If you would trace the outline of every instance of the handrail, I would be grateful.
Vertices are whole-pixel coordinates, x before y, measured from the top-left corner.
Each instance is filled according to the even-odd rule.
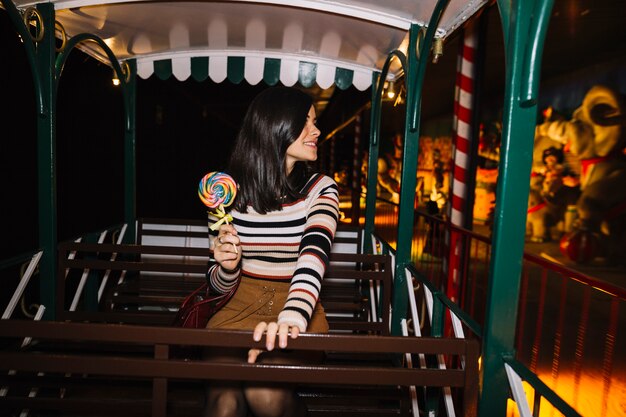
[[[524,255],[524,259],[537,264],[543,267],[554,271],[555,272],[567,275],[570,278],[616,297],[620,298],[622,300],[626,301],[626,289],[621,288],[611,284],[602,281],[574,270],[562,265],[556,264],[539,256],[525,252]]]
[[[40,251],[33,255],[31,260],[28,265],[28,267],[20,279],[20,281],[15,291],[1,317],[3,319],[8,319],[12,314],[19,300],[27,286],[33,273],[38,265],[44,251]]]
[[[586,322],[592,293],[600,296],[597,302],[602,303],[607,299],[610,306],[610,319],[607,315],[609,329],[604,337],[604,353],[594,366],[599,366],[602,371],[602,380],[604,385],[603,398],[604,402],[609,396],[609,389],[611,382],[615,380],[612,374],[615,335],[620,321],[618,314],[620,302],[625,302],[626,289],[622,288],[616,283],[607,283],[600,279],[555,263],[538,255],[526,252],[523,255],[523,289],[520,294],[521,300],[520,321],[527,317],[525,313],[527,301],[525,297],[536,287],[529,288],[535,281],[529,278],[540,276],[542,280],[535,284],[541,286],[540,290],[545,292],[545,286],[559,285],[554,291],[559,291],[560,307],[559,314],[562,315],[569,286],[573,284],[578,289],[573,292],[577,294],[582,286],[583,294],[581,316],[577,332],[578,343],[584,343]],[[407,265],[407,271],[414,274],[413,279],[419,282],[423,278],[424,289],[428,289],[432,298],[437,297],[437,304],[444,309],[450,309],[451,314],[457,315],[465,325],[478,336],[482,336],[485,329],[480,321],[481,310],[474,316],[474,307],[481,304],[471,304],[476,301],[474,297],[474,286],[486,278],[486,272],[483,264],[482,253],[489,253],[489,249],[484,247],[492,244],[489,236],[476,234],[459,227],[455,227],[445,220],[425,214],[419,213],[427,220],[423,223],[438,231],[440,226],[442,234],[444,226],[447,230],[455,229],[463,233],[476,251],[471,257],[477,256],[476,261],[468,262],[467,267],[468,290],[461,300],[458,306],[445,297],[438,285],[424,279],[434,273],[432,282],[436,283],[446,261],[445,252],[442,256],[415,258],[415,264]],[[524,328],[529,332],[527,324],[518,324],[518,329],[516,333],[517,343],[516,351],[522,361],[530,360],[530,364],[536,364],[539,346],[543,330],[538,327],[542,321],[540,316],[537,321],[532,349],[524,344],[528,337],[524,338],[525,333]],[[555,369],[559,369],[559,353],[558,346],[563,336],[563,317],[559,316],[560,323],[558,326],[552,362],[552,383],[556,384],[555,379]],[[394,251],[387,242],[379,236],[373,234],[378,240],[377,244],[386,251]],[[421,253],[419,248],[427,241],[419,241],[423,238],[428,239],[433,237],[429,235],[422,236],[420,232],[416,232],[418,241],[417,253]],[[579,360],[574,364],[575,372],[580,372],[581,364]],[[466,311],[471,315],[470,321],[464,314],[458,311]],[[555,384],[553,388],[562,394],[563,386],[557,388]],[[382,235],[388,229],[382,228],[378,230]],[[444,317],[439,310],[437,317]],[[602,306],[602,311],[609,313]],[[583,352],[581,347],[576,350]],[[533,365],[527,365],[534,370]],[[531,358],[526,358],[526,353]],[[546,301],[540,301],[541,305]],[[419,262],[425,259],[424,263]],[[459,306],[463,306],[463,310]]]
[[[132,344],[177,345],[229,347],[264,348],[263,341],[253,342],[252,332],[227,330],[188,329],[173,327],[159,327],[116,324],[57,322],[35,322],[19,320],[0,320],[0,337],[28,337],[88,341],[116,342]],[[386,352],[460,355],[466,354],[467,346],[478,342],[469,338],[462,343],[455,339],[445,339],[424,337],[416,344],[416,339],[397,336],[321,334],[303,333],[297,339],[289,340],[290,348],[298,350],[325,350],[337,352],[354,352],[365,353]]]
[[[379,235],[376,233],[372,233],[372,237],[373,236],[381,243],[383,247],[387,252],[385,253],[390,253],[395,255],[395,249]]]
[[[92,236],[99,235],[106,232],[107,233],[122,229],[126,223],[117,223],[113,225],[103,229],[92,232],[87,232],[67,239],[65,242],[76,242],[80,239],[84,239],[86,237],[91,235]]]
[[[426,286],[431,292],[435,296],[445,305],[476,335],[480,337],[482,334],[481,326],[456,304],[449,299],[445,294],[438,289],[418,271],[414,264],[412,262],[405,267],[415,276],[420,278],[420,282]],[[373,235],[383,246],[388,253],[395,253],[395,250],[383,239],[377,234],[373,233]]]
[[[524,252],[523,259],[537,265],[567,276],[572,279],[613,296],[617,297],[622,300],[626,300],[626,290],[610,283],[605,282],[585,274],[562,265],[560,265],[528,252]],[[429,221],[444,225],[452,230],[460,232],[474,239],[490,245],[492,240],[488,237],[455,225],[450,222],[434,216],[415,210],[423,217]],[[395,251],[378,233],[372,233],[389,253],[395,253]],[[473,320],[467,322],[463,321],[474,331],[480,330],[480,326]],[[439,295],[440,291],[432,286],[429,281],[424,281],[434,293]],[[442,297],[442,302],[449,306],[457,306],[448,299]],[[416,273],[418,272],[414,265],[409,265],[409,268]],[[390,204],[395,204],[383,199],[377,198],[377,200],[386,202]]]
[[[40,341],[36,353],[16,349],[0,351],[0,369],[11,369],[28,372],[92,374],[153,379],[152,416],[166,416],[167,390],[168,379],[205,380],[215,379],[224,380],[267,381],[291,383],[373,386],[404,386],[455,387],[462,389],[463,407],[467,415],[475,416],[478,393],[478,341],[474,339],[447,339],[426,337],[326,334],[305,333],[290,342],[290,349],[309,351],[358,353],[451,355],[466,358],[466,366],[449,369],[436,368],[406,368],[390,362],[386,364],[346,364],[322,363],[313,367],[275,364],[219,363],[190,358],[186,359],[173,355],[171,350],[179,346],[246,348],[263,348],[263,341],[254,342],[249,331],[232,331],[110,324],[58,322],[33,322],[21,320],[0,320],[0,338],[34,337]],[[124,346],[148,347],[142,355],[124,355],[117,351],[101,351],[86,355],[81,352],[86,343],[95,346],[117,344],[124,350]],[[65,352],[46,351],[45,339],[64,341]]]
[[[503,359],[504,363],[510,366],[519,376],[533,387],[533,389],[548,401],[561,413],[567,417],[583,417],[564,401],[550,388],[525,366],[522,363],[511,357],[505,356]]]
[[[103,277],[98,291],[98,303],[101,299],[109,279],[111,271],[109,269]],[[124,240],[125,235],[128,225],[124,224],[115,243],[121,245]],[[117,257],[117,253],[112,253],[109,261],[115,261]]]
[[[618,297],[623,300],[626,300],[626,289],[621,288],[609,283],[601,281],[597,279],[563,265],[558,264],[536,255],[528,252],[524,252],[523,259],[558,273],[565,274],[570,278],[590,286],[614,296]],[[486,236],[453,224],[450,222],[434,216],[415,210],[424,218],[436,223],[443,224],[451,229],[462,233],[472,238],[480,241],[484,243],[491,244],[491,239]]]
[[[92,235],[100,235],[100,234],[105,232],[107,233],[115,231],[119,229],[120,230],[127,224],[125,223],[119,223],[97,231],[83,233],[83,234],[69,238],[64,242],[69,242],[76,243],[78,239],[83,239],[87,236]]]
[[[414,276],[421,278],[420,282],[428,288],[434,296],[435,296],[459,318],[473,333],[479,337],[482,335],[482,329],[480,325],[456,304],[449,299],[444,293],[439,290],[418,271],[413,263],[406,266]]]
[[[75,311],[88,279],[90,270],[89,268],[85,268],[75,292],[69,311]],[[99,302],[108,281],[111,271],[107,270],[99,287],[97,299]],[[127,226],[125,223],[121,229],[118,238],[115,243],[119,245],[122,243]],[[116,229],[111,229],[102,231],[98,240],[98,244],[102,244],[106,236],[110,231]],[[113,252],[110,257],[111,262],[115,261],[118,253]]]

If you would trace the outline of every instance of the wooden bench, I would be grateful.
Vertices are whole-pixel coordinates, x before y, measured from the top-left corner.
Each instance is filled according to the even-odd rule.
[[[95,323],[86,327],[59,328],[41,336],[34,349],[13,353],[39,358],[45,366],[23,369],[15,375],[6,378],[6,385],[14,393],[32,386],[42,386],[42,395],[35,399],[8,397],[0,400],[16,406],[59,407],[66,413],[84,406],[81,398],[90,398],[96,403],[101,402],[103,415],[111,415],[123,408],[128,415],[143,415],[154,406],[153,389],[157,377],[119,371],[101,374],[88,368],[61,374],[46,363],[68,355],[85,365],[93,360],[120,358],[142,359],[137,366],[149,366],[147,360],[153,360],[160,344],[156,335],[182,330],[156,326],[152,332],[136,324],[169,325],[180,300],[204,279],[206,259],[195,259],[206,254],[206,248],[94,244],[70,242],[59,246],[59,277],[68,272],[68,278],[58,280],[57,297],[63,307],[65,294],[72,291],[72,276],[89,271],[90,279],[97,280],[105,273],[112,277],[109,302],[96,311],[58,309],[59,319]],[[389,312],[392,281],[390,257],[383,255],[368,255],[333,253],[321,296],[332,332],[358,339],[323,339],[331,342],[312,346],[324,350],[327,358],[323,366],[342,369],[362,368],[377,373],[379,369],[397,369],[404,349],[394,346],[395,338],[379,338],[389,334],[389,314],[373,315],[367,290],[372,282],[382,283],[381,311]],[[339,385],[321,385],[316,382],[336,382],[333,378],[311,381],[317,383],[303,385],[298,392],[305,399],[312,415],[326,416],[341,415],[408,415],[410,405],[406,384],[371,384],[356,377]],[[210,373],[202,377],[188,379],[185,373],[172,376],[169,385],[168,415],[191,415],[198,411],[203,395],[201,380],[211,378]],[[104,332],[101,322],[135,324],[116,327],[110,339],[96,339],[83,335]],[[363,350],[362,345],[369,345],[373,339],[363,339],[364,335],[372,335],[377,340],[386,340],[387,345],[380,345],[378,350]],[[163,276],[154,275],[150,280],[139,280],[140,272],[166,272]],[[162,309],[140,310],[143,305],[160,305]],[[168,351],[180,339],[172,338],[166,343]],[[61,401],[71,398],[66,395],[60,397],[59,392],[72,393],[73,401]],[[45,372],[45,377],[30,373],[35,369]],[[144,335],[140,342],[134,339],[135,332]],[[137,400],[129,406],[128,396],[132,394]],[[196,335],[206,335],[206,331],[191,332]],[[75,253],[73,260],[68,258],[68,253]],[[241,379],[248,380],[248,374],[242,374]],[[150,282],[155,286],[151,289],[145,287]],[[240,343],[250,339],[248,334]],[[274,380],[271,373],[266,380]]]
[[[57,317],[62,320],[163,325],[170,324],[183,298],[204,282],[208,259],[205,248],[101,244],[67,242],[59,245],[57,296]],[[379,316],[372,315],[368,289],[371,282],[378,282],[384,290],[381,302],[389,312],[392,281],[391,261],[389,257],[382,255],[371,255],[332,253],[330,265],[326,273],[321,298],[333,331],[355,331],[388,334],[389,322],[388,314]],[[111,278],[100,306],[90,311],[84,308],[72,312],[67,309],[67,295],[75,290],[75,281],[88,270],[89,278],[99,285],[105,273]]]
[[[292,349],[337,352],[347,355],[394,355],[400,359],[402,353],[433,355],[442,354],[465,359],[465,369],[413,369],[365,361],[302,367],[271,365],[227,364],[172,358],[170,352],[177,345],[251,348],[262,346],[252,341],[250,332],[207,331],[173,328],[89,323],[39,322],[3,320],[0,324],[0,385],[8,388],[7,395],[0,398],[0,409],[18,411],[26,408],[43,415],[77,416],[82,415],[166,416],[199,415],[203,401],[202,381],[210,380],[269,381],[302,385],[301,392],[313,416],[350,415],[408,415],[408,401],[399,409],[397,405],[384,403],[385,396],[389,395],[389,402],[395,402],[399,385],[405,391],[408,386],[455,387],[463,397],[463,416],[474,416],[476,411],[478,379],[478,343],[472,340],[352,335],[323,335],[305,334],[289,343]],[[342,398],[333,404],[333,393],[340,389],[353,395],[348,405]],[[26,350],[20,349],[18,339],[29,336],[38,341]],[[38,387],[39,395],[30,399],[24,392],[29,387]],[[314,397],[314,389],[323,383],[327,396]]]

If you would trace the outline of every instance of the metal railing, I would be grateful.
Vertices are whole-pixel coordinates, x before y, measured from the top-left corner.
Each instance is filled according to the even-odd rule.
[[[402,320],[401,328],[404,336],[423,337],[426,333],[430,336],[441,337],[444,332],[444,322],[449,319],[454,333],[454,338],[465,339],[468,333],[478,337],[470,337],[479,340],[481,333],[479,326],[464,312],[450,300],[420,273],[416,270],[414,265],[409,265],[404,271],[408,288],[409,303],[408,320]],[[456,391],[451,387],[442,387],[440,392],[425,390],[423,394],[425,414],[430,415],[436,415],[439,408],[439,396],[442,395],[445,412],[448,417],[455,417],[459,412],[462,416],[464,412],[461,406],[461,399]],[[450,361],[460,361],[453,366],[459,366],[464,369],[466,365],[466,360],[462,358],[451,358],[443,354],[439,354],[429,363],[423,355],[418,356],[419,366],[423,369],[430,367],[445,369],[454,364]],[[372,236],[374,250],[380,253],[390,254],[395,261],[395,250],[379,236]],[[413,410],[418,410],[418,396],[415,387],[411,387],[411,398],[414,404]],[[412,359],[407,357],[406,362],[409,367],[413,366]],[[477,364],[469,364],[469,366],[477,366]]]
[[[533,374],[550,390],[555,392],[574,412],[587,416],[625,416],[619,404],[626,386],[626,357],[617,353],[626,351],[626,339],[619,330],[626,329],[626,291],[615,285],[554,263],[533,254],[524,253],[516,342],[516,362],[506,359],[511,372],[518,373],[521,366],[527,368],[528,372],[522,372],[522,378],[535,392],[533,402],[533,415],[552,415],[555,409],[563,415],[575,415],[566,407],[561,407],[551,393],[527,375]],[[488,237],[456,227],[442,219],[416,211],[415,227],[412,245],[412,259],[414,264],[408,268],[415,288],[423,299],[425,289],[436,302],[433,307],[433,320],[429,328],[435,335],[452,334],[454,320],[449,315],[457,316],[465,328],[480,338],[480,329],[484,323],[491,250],[491,243]],[[377,201],[376,235],[385,251],[394,251],[397,228],[397,210],[392,202]],[[450,264],[449,231],[454,231],[460,238],[461,246],[460,258],[462,285],[458,303],[452,302],[445,293]],[[418,301],[416,309],[424,308]],[[514,415],[523,411],[512,411],[510,415]],[[422,327],[429,324],[422,319]]]
[[[412,375],[418,376],[427,373],[431,379],[427,384],[416,377],[412,378],[409,383],[403,383],[399,373],[394,372],[393,384],[405,385],[414,393],[419,386],[444,387],[449,390],[462,392],[463,404],[459,406],[470,415],[474,415],[476,411],[476,403],[478,358],[477,342],[456,340],[438,339],[435,343],[443,342],[439,348],[431,351],[413,350],[404,350],[399,343],[405,344],[407,338],[389,338],[391,352],[398,347],[398,351],[404,355],[408,364],[412,357],[430,358],[437,357],[442,353],[459,357],[463,363],[470,362],[473,366],[451,366],[443,367],[439,366],[419,367],[406,366]],[[71,267],[81,273],[86,270],[93,271],[116,271],[120,269],[131,271],[138,268],[145,270],[152,270],[157,267],[170,270],[175,266],[171,263],[156,262],[154,266],[146,262],[139,262],[135,263],[126,256],[128,253],[149,252],[167,253],[182,252],[190,254],[205,250],[198,248],[173,248],[169,247],[108,244],[101,243],[100,238],[98,243],[74,242],[67,242],[60,245],[59,260],[59,271],[64,271]],[[333,269],[335,264],[331,263],[329,277],[343,277],[339,272],[347,276],[357,275],[366,281],[370,279],[378,282],[375,276],[385,277],[380,293],[383,294],[380,314],[387,317],[375,323],[368,323],[369,328],[382,329],[381,334],[390,328],[388,314],[390,310],[391,280],[392,263],[389,257],[375,257],[371,255],[333,253],[332,261],[338,261],[338,270]],[[109,358],[101,357],[98,361],[100,368],[89,368],[94,361],[85,361],[82,356],[76,355],[73,359],[69,360],[63,366],[65,378],[61,378],[63,383],[69,382],[69,377],[79,377],[83,372],[100,373],[106,374],[113,368],[117,368],[111,375],[120,376],[147,377],[154,377],[154,384],[160,384],[161,390],[151,398],[153,409],[163,414],[164,397],[166,388],[162,383],[164,377],[160,375],[136,374],[126,374],[126,368],[138,369],[137,366],[146,365],[146,358],[132,358],[128,360],[127,367],[123,370],[119,367],[101,366],[102,361],[106,362]],[[109,331],[110,327],[101,327],[96,324],[91,327],[84,323],[77,327],[65,323],[60,327],[53,323],[48,323],[47,327],[30,327],[27,332],[24,327],[30,325],[24,321],[3,328],[8,331],[4,335],[19,336],[21,331],[40,338],[51,337],[64,340],[74,338],[81,341],[92,340],[95,334],[99,338]],[[16,353],[5,354],[0,360],[3,364],[2,370],[8,364],[21,373],[37,371],[40,378],[54,378],[60,371],[57,363],[52,360],[52,356],[38,355],[36,363],[31,360],[28,352],[17,349]],[[112,339],[102,339],[108,342],[113,341],[127,343],[134,343],[131,337],[136,337],[138,332],[143,331],[140,327],[133,326],[133,330],[129,330],[124,327],[117,327]],[[189,377],[184,370],[190,368],[188,362],[180,364],[180,369],[174,367],[178,364],[165,364],[155,362],[154,366],[168,366],[170,370],[168,376],[172,378],[181,377]],[[145,327],[146,335],[141,341],[149,340],[149,343],[163,344],[162,338],[164,333],[164,328],[152,331]],[[366,277],[364,271],[357,271],[343,266],[347,261],[350,265],[354,262],[370,264],[375,268]],[[67,319],[72,318],[83,320],[96,317],[87,312],[83,313],[71,310],[60,316]],[[353,339],[344,338],[328,343],[328,346],[347,348]],[[445,375],[469,375],[462,384],[456,381],[439,378],[438,374]],[[380,378],[383,373],[387,373],[387,369],[378,369],[372,375],[372,380],[377,385],[384,384]],[[445,343],[457,345],[461,343],[474,349],[473,351],[450,350]],[[185,263],[179,263],[175,268],[182,269],[188,269],[205,268],[205,265],[189,265]],[[409,345],[428,343],[428,338],[410,338]],[[211,376],[212,368],[204,367],[206,372],[202,377],[198,374],[190,378],[202,379]],[[377,343],[381,340],[378,336],[376,340],[368,339],[368,343],[364,343],[362,338],[358,344],[370,346]],[[282,380],[266,370],[263,377],[275,380]],[[360,321],[354,325],[344,321],[341,322],[359,329],[365,324]],[[346,380],[346,383],[365,382],[358,376],[354,379]],[[31,399],[23,399],[21,406],[33,405]],[[415,402],[412,409],[415,416],[419,415],[417,402]],[[175,338],[176,344],[181,343],[180,330]],[[200,343],[206,343],[206,332],[202,332],[203,336]],[[114,361],[119,361],[120,351],[116,351]],[[110,253],[118,254],[120,259],[112,259]],[[338,376],[329,377],[332,382],[337,383]],[[159,359],[168,360],[169,355],[165,354]],[[394,362],[394,369],[403,369]],[[109,312],[101,312],[100,315],[108,315],[111,319]],[[61,334],[66,328],[71,329],[66,333]],[[411,399],[418,401],[415,393]],[[45,333],[37,334],[36,328]],[[86,255],[98,253],[98,257]],[[60,281],[65,281],[64,277],[60,274]],[[136,354],[135,350],[131,349],[130,354]],[[325,307],[329,309],[330,304],[325,303]],[[13,379],[8,377],[7,384]],[[0,321],[0,327],[6,326]],[[243,376],[249,378],[251,374],[247,374]],[[9,376],[15,375],[14,370]],[[118,268],[113,264],[120,264]],[[331,368],[328,372],[335,372]],[[195,335],[200,337],[200,332]],[[382,258],[388,259],[383,262]],[[189,343],[194,344],[197,340]]]
[[[354,366],[323,364],[314,367],[270,364],[221,363],[194,359],[182,360],[171,354],[173,348],[180,345],[188,346],[239,347],[245,348],[262,347],[259,342],[253,342],[250,332],[225,331],[120,325],[53,322],[37,323],[14,321],[0,321],[0,338],[32,336],[40,340],[53,339],[64,339],[65,356],[41,348],[38,354],[7,350],[0,352],[0,369],[13,368],[25,373],[42,371],[50,375],[68,372],[79,375],[122,377],[152,383],[153,389],[146,392],[153,416],[166,416],[168,406],[168,385],[178,380],[227,380],[266,381],[311,384],[330,384],[334,386],[370,385],[379,388],[383,386],[455,386],[463,389],[466,415],[475,415],[477,395],[477,366],[460,369],[413,369],[364,363]],[[302,334],[298,339],[290,341],[290,349],[303,350],[377,354],[390,352],[432,355],[440,352],[466,357],[473,363],[477,363],[478,349],[477,341],[452,340],[429,338],[418,339],[406,337]],[[79,399],[49,398],[49,409],[75,404],[75,410],[87,411],[95,404],[115,403],[115,399],[100,396],[91,403],[86,402],[78,403]],[[91,344],[93,352],[87,356],[83,350],[85,343]],[[90,379],[84,378],[84,384],[90,383]],[[90,394],[97,395],[99,391],[93,390]],[[23,404],[31,404],[26,397]]]

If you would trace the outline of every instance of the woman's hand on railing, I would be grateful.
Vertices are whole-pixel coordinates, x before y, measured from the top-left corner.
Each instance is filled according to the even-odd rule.
[[[287,346],[289,337],[296,339],[299,335],[300,332],[298,326],[291,326],[286,323],[279,324],[275,322],[265,323],[267,322],[260,322],[255,328],[253,334],[253,340],[257,342],[261,340],[265,332],[266,334],[266,350],[271,351],[275,348],[276,338],[278,336],[279,347],[284,350]],[[248,353],[248,363],[255,363],[258,357],[264,351],[260,349],[250,349]]]

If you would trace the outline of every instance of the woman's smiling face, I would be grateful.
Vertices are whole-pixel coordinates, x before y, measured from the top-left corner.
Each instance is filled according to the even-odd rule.
[[[287,149],[285,159],[287,174],[290,173],[295,163],[299,161],[315,161],[317,158],[317,144],[320,133],[319,129],[315,126],[316,120],[316,113],[314,108],[312,105],[309,110],[304,128],[300,135]]]

